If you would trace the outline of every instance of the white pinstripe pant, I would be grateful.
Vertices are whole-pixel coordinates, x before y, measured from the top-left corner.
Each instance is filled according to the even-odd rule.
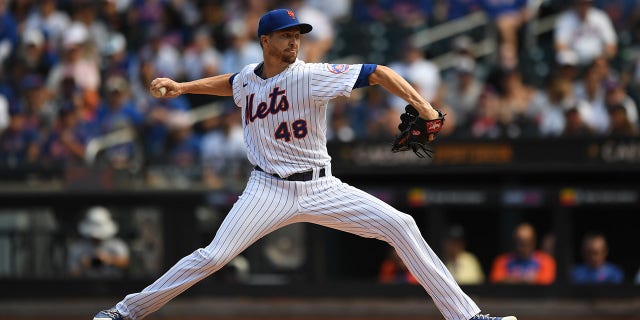
[[[467,320],[480,311],[474,302],[464,293],[443,264],[422,237],[414,219],[363,191],[343,183],[328,172],[326,177],[306,182],[292,182],[276,178],[266,173],[254,170],[244,191],[223,222],[212,241],[207,247],[198,249],[181,260],[157,280],[140,292],[128,295],[115,306],[119,312],[127,319],[141,319],[158,309],[193,285],[221,268],[258,239],[283,226],[298,222],[309,222],[370,238],[375,238],[386,242],[393,246],[412,273],[432,298],[438,308],[447,320]]]

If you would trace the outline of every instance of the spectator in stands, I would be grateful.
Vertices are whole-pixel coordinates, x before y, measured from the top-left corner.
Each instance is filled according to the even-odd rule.
[[[445,92],[446,92],[445,102],[454,112],[460,126],[467,126],[471,118],[477,107],[478,101],[483,89],[483,85],[476,75],[476,64],[475,60],[469,57],[462,56],[458,57],[454,67],[455,73],[452,77],[447,79]]]
[[[182,78],[182,60],[180,48],[171,37],[166,34],[166,30],[161,25],[156,25],[147,30],[146,41],[139,52],[139,59],[149,61],[153,64],[159,75],[174,78]]]
[[[398,111],[390,106],[388,96],[385,91],[375,86],[364,89],[363,97],[352,102],[354,107],[345,109],[352,110],[350,117],[350,124],[358,139],[385,139],[397,133],[398,118],[388,123],[386,119],[393,116],[399,117]],[[388,128],[391,126],[395,126],[391,132]]]
[[[52,104],[49,98],[50,94],[45,85],[44,80],[39,74],[29,74],[21,79],[21,102],[24,109],[24,113],[26,117],[27,125],[37,130],[49,130],[52,128],[56,118],[56,106]]]
[[[109,36],[109,32],[105,23],[102,19],[98,19],[96,14],[97,4],[91,0],[75,0],[72,10],[72,20],[76,22],[80,23],[86,27],[89,34],[89,40],[91,43],[91,47],[98,50],[102,50],[102,47],[107,43]]]
[[[262,56],[260,55],[261,49],[257,41],[255,40],[256,36],[248,32],[246,23],[242,18],[237,18],[225,24],[225,34],[231,45],[223,51],[220,67],[220,73],[232,73],[236,72],[246,65],[252,63],[256,63],[262,61]]]
[[[108,30],[112,32],[120,32],[127,36],[128,40],[133,40],[128,38],[129,25],[127,16],[129,13],[129,9],[132,3],[132,0],[106,0],[102,2],[102,6],[98,9],[100,14],[100,18],[104,21],[106,25]]]
[[[525,222],[516,226],[513,233],[514,247],[514,251],[502,254],[496,257],[491,268],[490,279],[491,283],[510,284],[520,284],[547,285],[551,284],[555,281],[556,271],[556,266],[555,259],[551,256],[537,249],[536,231],[531,224]]]
[[[556,52],[570,51],[575,52],[578,57],[580,65],[588,65],[595,59],[602,56],[606,59],[612,59],[617,53],[617,35],[610,19],[605,12],[592,6],[592,0],[573,0],[573,6],[561,14],[556,21],[554,32],[554,43]]]
[[[107,278],[118,277],[122,277],[129,264],[129,247],[124,241],[116,236],[118,229],[117,223],[112,219],[111,212],[105,208],[100,206],[96,206],[88,209],[83,219],[78,223],[78,231],[81,237],[71,243],[68,249],[68,255],[67,262],[69,274],[75,277]]]
[[[520,41],[518,35],[524,25],[533,17],[538,13],[530,9],[527,0],[479,0],[480,6],[486,13],[491,23],[495,24],[498,31],[498,63],[501,67],[508,68],[513,68],[518,66],[518,56]]]
[[[68,30],[71,24],[71,20],[68,14],[65,11],[58,9],[56,0],[44,0],[42,1],[38,1],[34,9],[30,11],[25,22],[26,29],[36,29],[41,30],[45,33],[48,40],[48,46],[54,50],[57,51],[61,50],[61,45],[63,42],[64,33]]]
[[[618,266],[607,261],[608,251],[608,245],[604,234],[600,233],[588,233],[583,237],[582,244],[582,251],[583,263],[574,266],[571,273],[572,282],[579,284],[583,284],[622,283],[624,277],[624,273]]]
[[[127,46],[127,40],[124,35],[118,32],[112,32],[108,37],[107,42],[102,46],[101,51],[102,62],[101,67],[101,74],[103,79],[113,75],[121,75],[130,80],[137,76],[137,72],[136,68],[139,63],[135,54],[129,52]]]
[[[216,48],[212,39],[213,39],[209,28],[203,27],[199,27],[195,32],[191,41],[184,50],[183,56],[182,56],[185,74],[185,79],[189,81],[212,76],[219,74],[221,55]]]
[[[400,111],[390,106],[388,94],[376,87],[371,87],[366,89],[365,98],[350,102],[355,105],[354,111],[351,115],[350,127],[355,131],[359,138],[383,141],[387,141],[397,135],[397,127],[399,123]],[[347,112],[352,108],[348,106],[342,111]],[[361,123],[361,119],[365,119]]]
[[[134,104],[130,95],[129,83],[122,75],[113,75],[108,78],[105,84],[105,88],[106,98],[104,102],[98,110],[97,119],[102,132],[105,133],[110,131],[115,127],[115,123],[120,122],[133,126],[141,124],[142,120],[142,116],[138,111]]]
[[[627,123],[619,122],[620,118],[614,119],[616,120],[610,118],[610,125],[609,132],[616,131],[621,134],[621,132],[616,130],[621,129],[620,125],[624,125],[624,127],[628,127],[630,131],[625,131],[629,133],[633,131],[637,131],[639,125],[638,108],[634,100],[628,95],[625,86],[618,80],[609,80],[605,86],[605,106],[609,112],[610,116],[614,114],[626,118]],[[615,121],[618,125],[615,130],[611,126]],[[622,110],[618,110],[618,107],[622,106]]]
[[[244,169],[251,166],[246,159],[246,147],[244,140],[240,119],[241,117],[239,109],[235,106],[227,106],[221,115],[208,119],[203,122],[203,126],[205,130],[201,140],[203,172],[203,178],[206,185],[215,189],[232,186],[237,182],[242,180]]]
[[[573,83],[564,75],[558,73],[551,76],[547,83],[545,92],[537,96],[531,107],[527,112],[527,116],[533,119],[538,125],[540,135],[544,137],[556,137],[562,135],[565,129],[566,123],[566,111],[579,104],[579,108],[584,108],[588,107],[586,101],[578,100],[573,93]]]
[[[27,125],[27,120],[21,104],[17,103],[9,106],[9,122],[7,128],[0,132],[0,163],[10,167],[14,167],[36,163],[39,159],[40,155],[40,137],[38,129]]]
[[[489,84],[485,84],[478,100],[478,106],[471,116],[468,127],[468,135],[474,138],[495,139],[503,136],[504,126],[501,124],[499,116],[500,100],[498,95],[493,87]]]
[[[564,50],[556,53],[556,58],[554,68],[556,74],[561,77],[565,78],[572,83],[577,80],[579,68],[578,69],[579,60],[577,55],[575,52],[568,50]]]
[[[586,69],[584,76],[575,83],[574,89],[574,93],[577,99],[587,101],[586,105],[580,105],[578,110],[582,119],[596,134],[603,135],[607,132],[609,124],[609,118],[605,103],[605,87],[609,73],[609,69],[608,62],[602,58],[595,59]]]
[[[441,77],[439,67],[434,63],[426,58],[423,49],[416,46],[407,38],[402,55],[401,60],[391,62],[388,66],[410,82],[423,97],[428,101],[432,101],[440,99],[439,95],[441,92]],[[391,104],[399,112],[403,112],[406,105],[405,101],[394,96],[391,99]]]
[[[98,132],[102,135],[123,129],[130,128],[134,128],[142,124],[143,118],[136,108],[131,99],[128,81],[123,77],[119,75],[115,75],[107,79],[105,86],[106,97],[104,101],[97,110],[96,121],[98,128]],[[105,151],[106,160],[109,165],[116,168],[126,168],[134,158],[136,150],[134,143],[131,141],[110,148]]]
[[[389,1],[389,11],[396,22],[405,27],[412,28],[419,28],[425,26],[433,14],[433,1],[407,0],[396,0],[394,1]]]
[[[330,141],[337,141],[349,143],[349,142],[353,142],[357,135],[352,123],[350,115],[352,107],[348,98],[343,97],[332,101],[329,125],[327,132],[327,139]],[[385,129],[380,131],[376,131],[376,133],[384,133]],[[370,136],[370,138],[374,139],[378,136]],[[383,128],[375,128],[379,130]]]
[[[385,284],[408,284],[417,285],[419,284],[417,280],[411,273],[406,266],[402,261],[394,248],[390,248],[386,257],[381,264],[378,275],[378,281]]]
[[[306,0],[288,0],[289,4],[286,7],[292,8],[300,21],[305,21],[313,26],[313,30],[301,39],[299,58],[308,63],[324,61],[324,58],[331,48],[335,39],[335,31],[330,17],[324,12],[313,6]]]
[[[475,285],[483,283],[485,279],[485,276],[481,266],[476,256],[472,253],[466,250],[466,242],[463,228],[457,224],[449,228],[447,235],[444,241],[444,261],[446,266],[458,283],[462,285]]]
[[[21,43],[16,52],[11,59],[7,69],[9,69],[13,77],[21,77],[27,74],[36,74],[45,79],[56,62],[57,64],[57,57],[51,51],[47,50],[47,46],[45,36],[41,30],[37,29],[28,29],[23,32],[21,39]]]
[[[607,134],[608,136],[621,137],[627,137],[638,136],[638,127],[632,124],[630,117],[628,115],[628,111],[623,104],[618,103],[608,107],[609,117],[610,121],[609,130]]]
[[[9,8],[9,0],[0,0],[0,71],[4,72],[4,64],[18,45],[19,39],[18,30],[16,20]]]
[[[185,169],[189,169],[198,168],[201,163],[201,151],[200,140],[193,130],[193,119],[190,113],[183,111],[177,111],[171,113],[169,117],[169,130],[166,143],[165,158],[166,156],[166,164],[174,168]],[[186,171],[181,174],[190,179],[194,178],[191,172]],[[200,172],[197,172],[196,177],[199,177]]]
[[[60,88],[62,79],[67,75],[73,76],[75,83],[80,90],[97,93],[101,82],[99,66],[99,58],[94,50],[90,49],[89,38],[89,32],[83,24],[75,22],[64,31],[61,53],[61,61],[53,67],[48,76],[47,85],[50,91],[57,92]]]
[[[448,21],[456,19],[461,18],[478,10],[479,8],[479,4],[477,0],[449,0],[445,1],[434,1],[434,24],[442,23]]]
[[[583,119],[582,115],[580,111],[582,107],[576,104],[571,106],[565,110],[565,126],[561,136],[566,137],[588,137],[596,135],[596,133]]]
[[[539,94],[539,90],[535,87],[524,82],[522,72],[516,68],[511,69],[502,69],[501,82],[499,87],[499,91],[502,111],[509,115],[507,116],[515,119],[520,118],[528,112],[531,107],[534,97]]]
[[[389,21],[391,18],[389,11],[389,4],[385,2],[380,1],[362,0],[353,0],[353,19],[360,22],[374,22]]]
[[[80,112],[72,102],[68,102],[60,107],[55,127],[46,139],[44,143],[42,155],[42,162],[55,165],[62,167],[73,166],[80,166],[84,164],[86,147],[91,138],[95,137],[95,129],[92,123],[84,121],[81,117]]]
[[[352,9],[353,4],[353,0],[335,0],[331,1],[319,0],[306,0],[309,4],[313,6],[327,15],[330,20],[334,22],[341,21],[345,19],[349,19]]]

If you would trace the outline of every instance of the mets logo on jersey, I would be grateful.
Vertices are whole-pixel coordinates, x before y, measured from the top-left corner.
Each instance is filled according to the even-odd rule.
[[[331,72],[335,74],[339,74],[347,72],[349,69],[349,65],[347,64],[327,64],[327,69]]]

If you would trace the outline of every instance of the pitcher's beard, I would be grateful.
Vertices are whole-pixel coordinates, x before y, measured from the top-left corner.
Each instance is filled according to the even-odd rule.
[[[290,64],[295,62],[297,57],[297,53],[295,54],[286,54],[286,53],[282,55],[281,60],[286,63]]]

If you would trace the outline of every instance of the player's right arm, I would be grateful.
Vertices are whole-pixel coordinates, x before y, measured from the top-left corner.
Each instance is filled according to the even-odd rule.
[[[151,82],[149,90],[154,96],[159,97],[160,88],[165,87],[167,90],[163,98],[173,98],[183,94],[203,94],[221,96],[232,96],[233,94],[232,86],[230,80],[233,74],[224,74],[186,82],[177,82],[168,78],[156,78]]]

